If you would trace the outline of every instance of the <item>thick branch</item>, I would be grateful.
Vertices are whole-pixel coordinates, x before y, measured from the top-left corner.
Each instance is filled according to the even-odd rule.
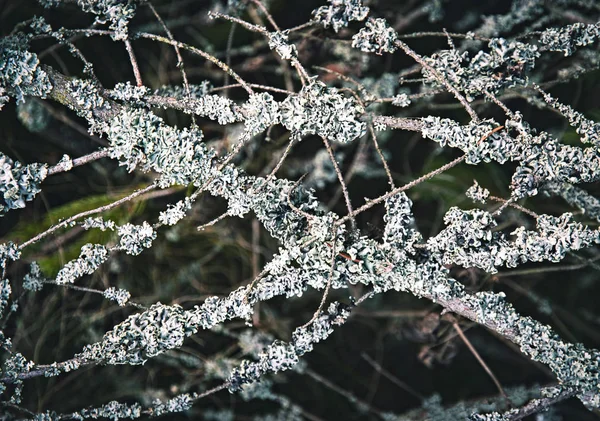
[[[83,108],[71,94],[68,85],[71,79],[47,65],[43,65],[42,68],[47,74],[51,84],[52,84],[52,90],[48,95],[48,97],[63,105],[77,111]],[[98,119],[104,121],[108,121],[115,117],[118,113],[122,111],[123,106],[104,95],[102,97],[106,100],[102,106],[92,109],[93,116]]]

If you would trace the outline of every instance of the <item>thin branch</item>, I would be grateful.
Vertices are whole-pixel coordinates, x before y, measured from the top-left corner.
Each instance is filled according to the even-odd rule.
[[[389,192],[373,200],[369,200],[366,204],[355,210],[351,213],[340,219],[336,223],[337,225],[341,225],[350,219],[378,204],[383,202],[387,199],[399,193],[407,190],[429,179],[446,171],[462,162],[466,159],[466,154],[436,169],[400,187],[393,189]]]
[[[35,243],[61,228],[65,227],[78,219],[96,214],[101,213],[116,207],[156,188],[156,184],[152,183],[146,187],[138,190],[123,198],[104,206],[99,207],[94,209],[82,212],[66,219],[23,243],[19,247],[19,251]]]
[[[508,401],[509,399],[501,384],[497,378],[479,354],[475,348],[468,339],[457,322],[454,320],[451,322],[454,329],[470,351],[475,357],[479,363],[481,365],[492,380],[498,389],[501,395]]]
[[[576,395],[576,390],[569,388],[563,388],[559,393],[550,397],[544,397],[532,400],[530,402],[516,410],[511,411],[505,414],[501,419],[513,421],[519,420],[542,411],[557,403],[570,398]]]
[[[181,55],[179,46],[174,45],[174,49],[176,54],[177,60],[177,68],[180,70],[186,95],[191,98],[191,94],[188,80],[184,65],[184,61]],[[150,1],[149,0],[145,2],[145,3],[150,9],[165,32],[170,40],[175,41],[174,37],[169,29]]]
[[[75,159],[70,162],[60,162],[52,167],[48,168],[48,175],[52,175],[63,172],[70,171],[71,167],[75,167],[87,164],[87,163],[107,157],[109,154],[109,150],[103,149],[105,150],[99,150]]]
[[[332,253],[330,267],[325,288],[319,305],[312,318],[308,322],[301,326],[301,328],[305,328],[313,323],[319,316],[325,305],[331,286],[331,284],[335,267],[336,252],[335,248],[336,242],[336,234],[337,228],[334,224],[331,234],[333,238]]]
[[[323,142],[329,155],[330,160],[332,163],[335,172],[340,183],[348,212],[348,215],[352,215],[353,211],[347,187],[340,169],[333,153],[333,151],[329,142],[325,137],[322,137]],[[349,219],[351,223],[352,229],[354,232],[356,229],[356,222],[352,216]]]
[[[472,108],[464,96],[449,82],[435,69],[405,43],[399,40],[396,40],[395,44],[424,68],[430,72],[435,78],[439,82],[447,88],[463,106],[474,122],[479,122],[479,118],[476,112]]]
[[[371,358],[367,353],[363,352],[361,355],[370,365],[382,375],[397,386],[414,396],[421,400],[425,400],[425,396],[416,391],[407,384],[391,374],[386,370],[378,363]]]
[[[133,71],[136,81],[136,83],[138,87],[142,87],[143,86],[143,82],[139,68],[131,43],[129,39],[125,39],[124,42],[126,49],[127,50],[132,67]]]
[[[212,55],[205,52],[197,48],[187,44],[157,35],[146,33],[137,33],[136,36],[142,38],[150,39],[161,42],[187,50],[204,58],[216,65],[232,77],[250,94],[254,93],[253,89],[232,69],[224,63]]]
[[[388,180],[390,187],[394,188],[395,186],[393,178],[390,169],[384,156],[379,146],[374,128],[372,124],[368,124],[368,129],[372,140],[376,150],[384,167]]]

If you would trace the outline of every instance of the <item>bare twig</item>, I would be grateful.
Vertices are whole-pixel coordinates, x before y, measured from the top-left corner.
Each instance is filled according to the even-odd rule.
[[[143,86],[143,83],[141,75],[133,49],[131,43],[129,39],[125,39],[124,42],[126,49],[127,50],[132,67],[133,71],[136,81],[137,86],[139,87]]]
[[[461,339],[483,368],[493,381],[502,396],[508,401],[508,397],[502,386],[495,375],[488,366],[468,339],[459,325],[455,320],[451,320],[452,325],[455,330]]]

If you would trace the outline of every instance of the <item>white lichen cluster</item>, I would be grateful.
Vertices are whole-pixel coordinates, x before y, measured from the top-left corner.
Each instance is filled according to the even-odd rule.
[[[466,191],[465,195],[469,198],[475,202],[485,203],[490,194],[489,190],[482,187],[475,181],[473,185]]]
[[[116,84],[114,88],[110,92],[111,98],[122,101],[138,105],[142,104],[146,96],[150,93],[150,89],[144,86],[134,86],[129,82],[124,83],[120,83]]]
[[[187,185],[193,182],[199,173],[202,173],[203,151],[200,145],[203,136],[200,131],[187,129],[178,130],[165,124],[161,118],[149,112],[142,110],[123,111],[112,120],[106,131],[110,145],[109,151],[111,157],[121,160],[121,164],[131,171],[138,167],[144,171],[154,171],[160,173],[159,185],[165,187],[175,184]]]
[[[544,193],[562,197],[568,204],[578,208],[589,217],[595,219],[600,222],[600,200],[583,189],[568,183],[563,183],[551,182],[544,185]]]
[[[95,22],[98,24],[110,23],[109,28],[115,32],[110,36],[117,41],[128,39],[128,24],[135,14],[136,3],[127,1],[117,0],[77,0],[77,5],[85,12],[96,15]]]
[[[374,52],[380,55],[385,52],[392,53],[397,49],[396,43],[397,35],[396,31],[388,25],[385,19],[379,18],[375,19],[369,18],[362,29],[352,38],[352,47],[359,49],[364,52]]]
[[[490,273],[496,273],[499,266],[515,267],[529,261],[538,262],[546,260],[557,263],[564,258],[567,252],[589,247],[600,242],[600,231],[591,229],[573,220],[573,215],[567,212],[559,217],[540,215],[537,219],[537,231],[529,231],[521,226],[511,233],[516,240],[510,241],[501,233],[493,230],[497,225],[491,214],[482,210],[465,211],[457,208],[451,208],[443,218],[447,226],[437,235],[428,240],[428,249],[437,252],[445,264],[455,264],[465,267],[477,267]]]
[[[148,359],[160,354],[166,350],[181,347],[186,336],[186,322],[183,310],[180,306],[167,306],[157,302],[150,309],[138,314],[134,314],[105,334],[101,342],[86,346],[81,354],[76,355],[84,361],[94,361],[106,364],[143,364]]]
[[[191,202],[188,197],[184,199],[179,201],[174,205],[168,205],[167,209],[161,212],[159,216],[159,222],[165,225],[170,226],[177,224],[179,221],[185,217],[186,213],[191,207]]]
[[[32,262],[30,266],[30,271],[24,276],[23,281],[23,289],[30,291],[40,291],[43,287],[44,282],[46,281],[43,275],[39,266],[37,262]]]
[[[589,45],[595,42],[600,35],[600,27],[599,23],[593,24],[576,23],[560,28],[551,28],[544,30],[540,36],[540,43],[549,50],[554,51],[563,52],[565,57],[573,54],[577,49],[577,47],[581,47]]]
[[[117,228],[118,235],[120,236],[118,247],[127,254],[136,255],[140,254],[143,250],[152,247],[152,242],[156,237],[156,231],[145,221],[140,225],[135,225],[128,223]]]
[[[14,161],[2,153],[0,153],[0,216],[12,209],[24,208],[27,201],[31,201],[41,190],[40,184],[47,176],[47,165],[36,163],[24,165],[18,161]]]
[[[331,26],[336,33],[341,29],[348,26],[349,22],[354,21],[361,21],[365,19],[369,12],[369,7],[362,6],[362,0],[327,0],[330,4],[327,6],[322,6],[312,12],[314,20],[322,24],[326,28]]]
[[[109,300],[116,301],[120,307],[125,306],[131,297],[131,294],[126,290],[122,289],[118,289],[114,287],[109,287],[111,288],[106,289],[103,294],[104,298]]]
[[[501,38],[493,38],[488,43],[489,52],[481,50],[469,60],[469,55],[468,51],[460,52],[455,49],[438,51],[425,59],[429,65],[443,75],[444,79],[448,81],[465,94],[468,99],[472,99],[486,92],[496,94],[507,88],[527,84],[527,75],[535,66],[536,59],[540,56],[536,46],[515,41],[511,41]],[[437,77],[424,67],[422,71],[428,83],[435,87],[440,87],[440,82]]]
[[[57,274],[55,282],[58,284],[74,283],[78,279],[85,275],[94,273],[99,266],[108,260],[109,256],[109,251],[105,246],[98,244],[94,244],[88,243],[81,248],[81,252],[78,258],[67,263],[63,267]]]
[[[570,125],[576,129],[577,134],[579,134],[581,142],[591,144],[596,148],[600,148],[600,124],[587,118],[581,113],[576,111],[571,107],[562,103],[548,93],[544,93],[544,100],[552,107],[559,111],[561,115],[567,119]]]
[[[100,109],[104,106],[106,101],[102,95],[100,95],[98,86],[93,82],[89,80],[77,79],[71,79],[68,84],[69,95],[72,97],[75,103],[73,108],[77,111],[78,115],[84,118],[90,122],[94,122],[94,111]]]
[[[15,97],[20,103],[26,95],[45,98],[52,88],[47,75],[41,67],[38,57],[35,53],[28,51],[29,46],[27,37],[21,36],[9,36],[0,40],[0,85],[5,93]],[[2,99],[2,103],[7,102]]]
[[[466,155],[465,163],[474,164],[482,162],[493,162],[504,163],[508,161],[518,161],[519,165],[513,173],[511,187],[515,199],[537,195],[538,189],[546,182],[566,182],[574,184],[597,181],[600,177],[600,158],[594,148],[582,148],[561,143],[551,137],[548,133],[542,132],[538,134],[517,114],[514,119],[507,120],[504,125],[504,129],[493,133],[494,128],[499,126],[492,119],[478,123],[473,123],[463,126],[453,120],[430,116],[423,119],[422,134],[443,146],[449,146],[461,149]]]
[[[314,344],[326,339],[333,331],[334,327],[343,324],[349,315],[349,311],[336,303],[332,303],[327,311],[320,315],[310,326],[298,328],[293,332],[291,343],[276,341],[267,347],[263,352],[258,355],[258,361],[254,362],[245,359],[241,365],[232,371],[228,383],[229,390],[234,392],[240,390],[244,384],[256,382],[267,373],[275,373],[293,368],[299,361],[299,357],[312,350]]]
[[[348,143],[362,136],[366,130],[366,124],[358,120],[358,116],[364,111],[362,106],[353,99],[343,96],[337,89],[328,87],[321,82],[315,81],[304,86],[298,95],[288,97],[281,105],[281,124],[292,133],[293,137],[300,138],[313,134],[341,143]]]
[[[268,34],[268,44],[269,48],[277,52],[278,55],[284,60],[291,60],[297,58],[297,54],[298,54],[296,46],[288,42],[288,35],[283,32],[274,32]]]
[[[110,220],[105,220],[101,217],[96,217],[94,218],[90,217],[85,219],[81,225],[83,228],[87,230],[95,228],[104,231],[109,230],[113,231],[116,229],[116,225],[114,221]]]

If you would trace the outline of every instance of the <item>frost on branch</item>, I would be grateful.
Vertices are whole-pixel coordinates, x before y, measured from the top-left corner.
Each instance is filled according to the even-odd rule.
[[[352,47],[357,48],[364,52],[374,52],[380,56],[383,52],[392,53],[398,48],[395,44],[397,38],[397,34],[395,30],[388,25],[385,19],[379,18],[375,19],[369,18],[364,26],[352,39]]]
[[[313,11],[313,20],[321,23],[326,28],[330,26],[337,32],[342,28],[347,27],[350,21],[361,21],[365,19],[369,12],[369,7],[362,6],[362,0],[327,0],[331,4],[328,6],[322,6]]]
[[[0,217],[11,209],[25,208],[25,202],[33,200],[36,194],[41,191],[39,185],[47,177],[47,165],[35,163],[23,166],[19,161],[14,161],[4,154],[0,153],[0,193],[2,196],[0,199]]]

